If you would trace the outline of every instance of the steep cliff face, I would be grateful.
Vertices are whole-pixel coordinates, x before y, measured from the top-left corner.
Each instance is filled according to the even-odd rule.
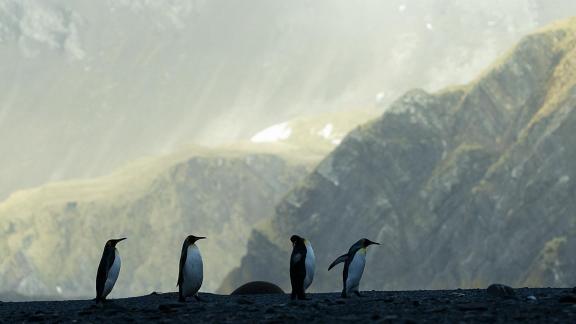
[[[576,18],[551,26],[527,37],[483,75],[468,85],[434,94],[415,89],[397,100],[381,118],[356,129],[295,189],[277,206],[276,215],[269,223],[253,233],[241,266],[230,274],[221,288],[224,292],[247,279],[267,279],[289,288],[287,264],[290,249],[289,236],[296,232],[310,239],[316,251],[318,270],[312,289],[318,291],[332,291],[340,288],[340,270],[326,272],[330,262],[361,237],[367,237],[383,244],[369,249],[367,266],[362,285],[364,289],[410,289],[484,286],[494,281],[515,285],[567,286],[576,284],[574,253],[576,228],[575,210],[576,178],[576,136]]]
[[[312,155],[302,159],[293,159],[289,155],[304,156],[303,152],[293,153],[265,149],[249,150],[237,149],[201,150],[133,163],[110,176],[95,180],[58,183],[15,194],[0,206],[0,248],[2,255],[0,262],[0,291],[12,291],[27,295],[41,295],[68,297],[94,295],[96,270],[106,239],[125,236],[129,238],[118,246],[123,262],[120,277],[112,295],[119,296],[145,294],[155,291],[174,291],[177,278],[181,244],[188,234],[207,235],[208,239],[199,244],[204,257],[206,276],[202,291],[212,291],[218,287],[226,274],[237,265],[245,251],[247,238],[254,224],[272,215],[274,206],[286,192],[307,174],[318,159]]]

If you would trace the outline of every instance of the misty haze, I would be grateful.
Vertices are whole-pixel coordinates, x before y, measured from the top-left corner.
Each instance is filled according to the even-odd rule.
[[[397,290],[483,288],[496,282],[516,287],[573,287],[576,283],[576,163],[576,17],[575,0],[300,0],[280,1],[258,0],[106,0],[0,0],[0,290],[0,300],[94,298],[97,266],[107,239],[128,237],[117,246],[122,256],[122,268],[110,299],[176,291],[183,240],[190,234],[208,237],[198,243],[204,263],[204,279],[200,292],[228,294],[249,281],[270,281],[289,293],[291,284],[288,270],[293,234],[303,235],[314,246],[316,273],[309,293],[341,291],[342,277],[327,266],[364,236],[381,244],[368,250],[361,290]]]

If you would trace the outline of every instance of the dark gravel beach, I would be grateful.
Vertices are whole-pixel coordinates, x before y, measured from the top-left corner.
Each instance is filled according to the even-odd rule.
[[[441,322],[446,323],[469,322],[503,323],[516,322],[534,322],[561,323],[576,322],[576,298],[571,289],[525,289],[516,289],[516,298],[503,298],[489,295],[486,290],[456,290],[434,291],[382,292],[365,292],[362,298],[341,299],[337,293],[309,294],[311,300],[290,302],[288,295],[269,295],[229,296],[209,294],[201,294],[202,302],[191,300],[187,304],[178,303],[176,293],[156,294],[139,297],[111,300],[104,305],[95,306],[95,302],[88,300],[32,302],[0,302],[1,323],[28,322],[189,322],[320,322],[326,323],[343,322]]]

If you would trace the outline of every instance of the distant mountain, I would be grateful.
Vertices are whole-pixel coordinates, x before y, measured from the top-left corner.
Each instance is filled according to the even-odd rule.
[[[5,62],[0,68],[0,193],[0,201],[16,190],[34,187],[48,182],[82,177],[89,178],[107,174],[127,162],[145,155],[169,153],[188,143],[207,145],[246,140],[259,129],[304,115],[352,109],[377,109],[380,114],[390,101],[411,88],[418,87],[433,90],[455,83],[467,82],[521,35],[550,19],[565,16],[576,10],[575,1],[543,0],[487,0],[483,1],[437,0],[402,1],[398,0],[294,0],[290,1],[168,0],[164,1],[132,0],[99,1],[87,0],[0,0],[0,61]]]
[[[0,206],[0,247],[3,251],[0,263],[0,290],[17,292],[24,295],[89,296],[93,295],[96,270],[104,243],[110,238],[127,236],[128,240],[118,246],[123,262],[120,278],[113,294],[119,296],[147,294],[153,291],[174,291],[176,283],[180,250],[184,238],[189,234],[208,236],[201,246],[207,273],[203,291],[212,291],[218,286],[227,272],[237,265],[245,251],[246,239],[254,224],[272,215],[274,206],[289,189],[300,181],[317,159],[313,157],[309,160],[281,156],[273,151],[247,151],[230,149],[217,151],[196,151],[177,158],[173,157],[131,164],[121,171],[100,179],[57,183],[15,194]]]
[[[20,300],[32,298],[56,298],[93,296],[96,271],[104,243],[110,238],[125,236],[129,239],[118,246],[123,260],[122,270],[113,296],[125,296],[146,294],[155,291],[174,291],[178,272],[178,259],[183,240],[189,233],[209,237],[200,244],[204,258],[206,275],[202,291],[213,291],[221,284],[226,274],[239,265],[241,257],[246,253],[246,243],[251,231],[256,224],[269,218],[274,214],[274,207],[291,188],[297,185],[336,144],[332,142],[337,140],[351,129],[374,116],[369,113],[352,112],[319,115],[309,118],[285,122],[281,140],[275,140],[269,128],[254,135],[253,142],[241,142],[217,148],[190,147],[172,154],[138,160],[107,176],[89,180],[79,180],[49,184],[38,188],[17,192],[0,205],[0,292],[14,292],[0,295],[4,300]],[[262,134],[269,134],[264,142]]]
[[[252,234],[242,265],[229,275],[220,290],[227,291],[247,280],[269,280],[289,288],[287,262],[291,246],[288,239],[294,233],[310,238],[315,250],[318,268],[312,291],[334,291],[341,287],[341,269],[327,271],[328,264],[359,238],[366,237],[383,244],[369,249],[362,289],[412,289],[480,287],[496,282],[519,286],[572,286],[576,284],[576,217],[576,163],[576,18],[553,25],[524,38],[516,47],[473,82],[433,94],[420,90],[410,91],[394,103],[382,117],[351,132],[342,142],[302,183],[288,194],[277,207],[275,217]]]

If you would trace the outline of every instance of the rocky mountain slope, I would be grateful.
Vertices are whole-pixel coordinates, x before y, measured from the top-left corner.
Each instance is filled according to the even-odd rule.
[[[109,238],[125,236],[129,239],[118,246],[123,260],[123,267],[113,295],[122,296],[174,290],[177,277],[179,254],[183,239],[190,233],[209,237],[201,246],[205,261],[206,279],[202,290],[210,291],[219,285],[224,275],[237,265],[245,251],[246,239],[253,225],[272,214],[274,204],[309,171],[317,158],[297,160],[270,150],[252,151],[230,149],[226,151],[195,151],[181,156],[133,163],[112,175],[96,180],[59,183],[17,193],[0,206],[0,247],[3,251],[0,263],[0,288],[5,291],[16,291],[24,295],[79,296],[92,296],[94,289],[95,274],[104,243]]]
[[[289,236],[297,233],[312,240],[317,260],[317,275],[311,289],[317,291],[332,291],[341,288],[341,270],[327,272],[328,264],[362,236],[383,243],[370,249],[361,289],[408,289],[480,287],[496,281],[518,286],[570,286],[576,283],[574,253],[576,249],[576,201],[576,136],[576,18],[550,26],[526,37],[510,52],[476,80],[466,85],[431,94],[421,90],[411,91],[396,101],[382,117],[351,132],[333,152],[296,188],[277,206],[275,218],[252,234],[242,265],[229,275],[221,290],[226,291],[248,279],[271,280],[288,289]]]
[[[467,82],[519,36],[552,18],[562,17],[576,9],[576,2],[568,0],[488,0],[481,2],[465,2],[454,0],[383,1],[379,0],[309,0],[277,1],[247,0],[240,2],[224,0],[107,0],[0,0],[0,62],[11,62],[0,67],[0,157],[0,201],[14,191],[60,180],[106,175],[127,162],[145,155],[170,153],[184,143],[213,144],[246,139],[263,127],[306,114],[387,105],[393,99],[413,87],[435,89],[457,82]]]
[[[175,290],[181,244],[186,235],[195,234],[209,237],[201,246],[206,268],[203,291],[214,291],[221,283],[225,275],[238,265],[245,252],[247,239],[254,225],[274,215],[274,207],[287,192],[301,181],[350,129],[375,116],[369,112],[342,113],[334,114],[319,114],[309,118],[301,118],[285,122],[283,129],[273,126],[254,134],[252,142],[241,142],[216,148],[190,147],[168,155],[145,158],[131,163],[110,175],[90,180],[78,180],[51,184],[15,193],[0,205],[0,248],[3,252],[0,262],[0,291],[36,298],[58,298],[80,296],[91,296],[94,292],[94,277],[105,240],[126,235],[129,239],[118,246],[123,260],[123,268],[113,296],[125,296]]]

